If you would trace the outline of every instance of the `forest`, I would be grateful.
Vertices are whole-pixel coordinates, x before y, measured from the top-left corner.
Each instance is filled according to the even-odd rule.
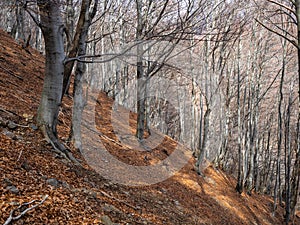
[[[73,164],[79,166],[78,153],[101,175],[123,185],[135,186],[152,185],[167,179],[182,168],[193,158],[193,168],[199,177],[205,177],[205,170],[210,166],[233,176],[236,180],[234,188],[239,195],[269,195],[272,199],[272,213],[274,217],[279,206],[284,208],[284,222],[290,225],[299,210],[300,156],[300,0],[166,0],[162,1],[136,0],[2,0],[0,4],[0,27],[10,35],[30,54],[30,48],[34,48],[45,57],[45,69],[42,89],[36,114],[37,127],[55,152]],[[141,166],[137,162],[123,163],[108,155],[107,139],[118,145],[122,144],[143,154],[153,154],[154,149],[166,142],[165,134],[180,144],[161,161]],[[65,145],[59,128],[60,117],[65,111],[63,102],[72,99],[72,104],[67,139],[76,150],[76,155]],[[104,94],[112,100],[110,119],[106,122],[98,112],[105,109],[105,104],[98,99]],[[98,127],[100,123],[104,128],[111,127],[113,136],[105,137]],[[107,157],[109,170],[98,165],[102,159]],[[133,113],[136,117],[133,123]]]

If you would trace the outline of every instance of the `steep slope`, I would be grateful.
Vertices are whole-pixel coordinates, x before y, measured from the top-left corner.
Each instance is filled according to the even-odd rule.
[[[43,81],[44,57],[38,52],[32,49],[24,49],[13,40],[4,32],[0,31],[0,160],[0,224],[4,223],[10,214],[11,210],[18,208],[21,204],[35,200],[40,201],[48,196],[43,204],[28,212],[14,223],[17,224],[167,224],[283,224],[283,209],[279,208],[275,217],[271,217],[272,202],[269,197],[255,194],[251,196],[237,194],[234,189],[235,179],[211,167],[206,168],[204,178],[198,176],[193,169],[193,159],[189,161],[184,168],[165,181],[149,186],[133,187],[122,185],[105,179],[97,173],[88,165],[83,157],[70,146],[75,156],[82,161],[83,168],[77,167],[57,155],[45,141],[36,127],[34,119],[37,109]],[[98,97],[97,113],[96,118],[98,129],[101,134],[101,140],[112,155],[125,163],[135,165],[145,165],[154,164],[170,155],[177,143],[167,137],[163,137],[163,143],[151,152],[138,152],[125,146],[117,140],[111,122],[111,117],[113,101],[101,93]],[[70,122],[72,101],[66,97],[64,101],[60,118],[59,130],[62,140],[67,140]],[[136,116],[131,112],[129,124],[133,130]],[[104,165],[109,169],[114,170],[109,163]],[[120,122],[120,126],[128,126]],[[27,206],[23,206],[20,210],[24,210]]]

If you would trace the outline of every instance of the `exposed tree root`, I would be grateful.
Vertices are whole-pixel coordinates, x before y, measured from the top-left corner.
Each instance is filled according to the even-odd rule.
[[[47,141],[52,145],[53,149],[53,151],[60,155],[69,161],[73,162],[76,165],[81,166],[80,162],[76,159],[70,151],[70,150],[65,147],[58,139],[54,134],[49,126],[45,126],[44,124],[41,129]]]

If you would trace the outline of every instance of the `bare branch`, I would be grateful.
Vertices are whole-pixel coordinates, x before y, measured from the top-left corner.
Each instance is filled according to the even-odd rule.
[[[260,21],[257,19],[254,20],[257,22],[266,29],[271,32],[274,33],[283,38],[289,42],[297,48],[299,48],[296,42],[297,41],[291,40],[291,39],[276,31],[270,28],[265,25]]]
[[[294,10],[291,8],[287,6],[286,5],[276,1],[272,0],[266,0],[269,2],[277,5],[287,10],[291,13],[296,16],[295,10]]]
[[[16,211],[24,207],[24,206],[28,206],[28,205],[32,204],[38,200],[33,200],[29,202],[25,203],[24,203],[21,205],[16,209],[14,209],[11,211],[9,216],[3,225],[7,225],[14,221],[18,220],[19,219],[23,216],[29,211],[32,210],[40,205],[44,203],[49,196],[47,194],[40,202],[22,211],[19,215],[15,216],[12,215],[16,212],[14,211]]]

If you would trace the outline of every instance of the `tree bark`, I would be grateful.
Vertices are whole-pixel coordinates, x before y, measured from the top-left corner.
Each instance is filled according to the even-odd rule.
[[[82,151],[81,132],[82,113],[84,108],[85,102],[83,91],[83,76],[86,70],[86,66],[81,62],[77,62],[75,74],[74,89],[74,102],[72,118],[72,138],[74,143],[74,147]],[[93,9],[90,14],[89,11],[92,0],[82,1],[82,7],[87,11],[83,11],[80,13],[84,13],[83,18],[85,18],[82,28],[82,31],[80,35],[78,49],[78,56],[86,54],[87,45],[86,41],[88,36],[88,31],[97,9],[98,0],[95,0]]]
[[[48,142],[52,145],[54,149],[57,153],[74,162],[75,164],[80,165],[67,148],[59,142],[56,129],[58,120],[58,115],[61,103],[63,83],[64,66],[63,62],[65,58],[64,49],[63,31],[64,27],[60,9],[61,5],[60,0],[54,1],[39,0],[37,2],[40,13],[40,25],[44,37],[46,56],[45,71],[45,75],[43,89],[41,99],[38,110],[37,121],[40,128]]]
[[[45,74],[44,84],[40,103],[38,111],[37,121],[45,135],[47,138],[47,132],[52,132],[56,138],[57,137],[57,133],[56,129],[60,104],[61,104],[61,97],[62,93],[63,81],[64,67],[63,62],[65,58],[64,49],[63,30],[64,26],[63,21],[61,16],[60,5],[60,1],[50,1],[40,0],[37,1],[40,12],[40,20],[42,32],[44,37],[46,57]]]
[[[146,89],[146,81],[145,72],[143,66],[143,43],[141,43],[142,39],[143,27],[143,23],[142,6],[143,2],[140,0],[136,0],[137,14],[137,26],[136,39],[138,43],[137,50],[137,125],[136,136],[140,141],[144,138],[146,114],[146,95],[145,97]]]

